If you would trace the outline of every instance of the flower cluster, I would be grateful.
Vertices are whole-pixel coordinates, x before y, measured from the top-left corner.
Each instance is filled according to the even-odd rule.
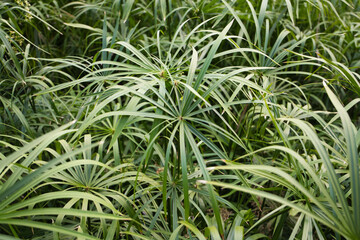
[[[25,20],[30,22],[33,17],[30,12],[30,9],[31,5],[28,0],[15,0],[16,3],[20,6],[24,8],[26,12],[25,16]]]
[[[23,46],[22,45],[24,41],[24,39],[18,34],[14,31],[10,30],[9,33],[9,35],[6,35],[6,37],[9,41],[13,41],[17,43],[19,46]],[[16,51],[16,48],[13,47],[13,50]]]

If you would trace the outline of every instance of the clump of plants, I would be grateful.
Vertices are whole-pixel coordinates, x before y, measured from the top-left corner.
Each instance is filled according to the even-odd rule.
[[[216,240],[249,239],[360,239],[360,174],[359,169],[360,111],[360,4],[357,0],[325,1],[316,0],[246,1],[216,0],[96,0],[84,1],[44,0],[40,1],[2,0],[0,4],[0,239],[211,239]]]

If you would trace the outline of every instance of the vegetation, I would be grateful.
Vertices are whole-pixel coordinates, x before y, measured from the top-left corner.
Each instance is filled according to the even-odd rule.
[[[0,239],[211,239],[216,240],[249,239],[360,239],[360,174],[359,170],[360,148],[360,2],[356,0],[120,0],[38,0],[1,0],[0,5]]]

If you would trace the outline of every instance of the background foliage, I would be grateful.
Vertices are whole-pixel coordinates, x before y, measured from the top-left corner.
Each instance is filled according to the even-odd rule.
[[[282,0],[278,1],[232,0],[120,0],[58,1],[2,0],[0,4],[0,239],[7,239],[253,239],[360,239],[360,175],[359,171],[360,119],[359,107],[360,95],[360,3],[356,0]]]

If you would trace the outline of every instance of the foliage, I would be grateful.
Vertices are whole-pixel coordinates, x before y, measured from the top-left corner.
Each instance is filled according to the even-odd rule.
[[[0,2],[0,239],[9,239],[305,239],[360,239],[360,187],[359,156],[360,136],[360,71],[360,2],[356,0],[329,1],[311,0],[250,1],[220,0],[123,0],[55,1],[5,0]]]

